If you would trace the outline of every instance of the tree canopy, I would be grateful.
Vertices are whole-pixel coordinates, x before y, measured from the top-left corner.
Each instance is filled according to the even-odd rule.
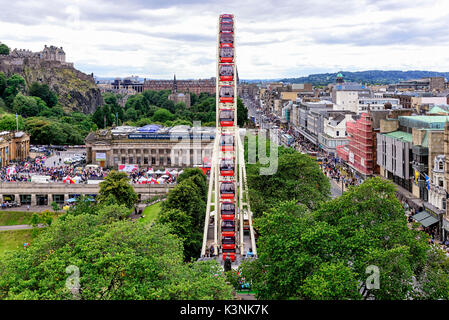
[[[104,181],[100,183],[100,188],[99,193],[97,199],[100,204],[105,201],[111,196],[116,199],[117,204],[125,204],[127,208],[132,208],[137,201],[138,200],[138,196],[133,187],[129,184],[129,179],[126,173],[113,170],[106,176]]]
[[[127,220],[103,220],[100,215],[70,215],[58,220],[43,231],[26,251],[12,251],[7,254],[7,258],[0,261],[0,299],[12,299],[63,300],[70,299],[93,300],[126,300],[215,299],[230,299],[232,289],[225,281],[225,277],[221,275],[220,266],[215,262],[200,262],[189,264],[183,262],[182,242],[172,234],[167,226],[157,225],[150,227]],[[67,288],[66,283],[76,275],[79,275],[79,287],[72,291]]]
[[[10,51],[9,47],[5,44],[0,44],[0,55],[9,55]]]
[[[29,95],[41,98],[45,103],[50,108],[56,105],[58,101],[57,95],[51,90],[47,84],[41,84],[37,82],[33,82],[29,88]]]
[[[184,242],[184,254],[187,261],[193,258],[198,258],[201,249],[207,196],[206,183],[206,178],[203,172],[198,169],[187,169],[184,173],[180,175],[177,186],[170,191],[167,198],[163,203],[162,208],[157,221],[170,226],[174,231]]]
[[[261,175],[261,169],[267,165],[259,163],[247,165],[247,175],[249,194],[251,202],[251,208],[257,217],[280,201],[294,200],[305,205],[311,209],[316,208],[320,202],[325,201],[329,199],[330,189],[330,184],[327,178],[321,171],[317,163],[312,158],[307,155],[296,152],[288,148],[278,147],[278,158],[273,160],[277,162],[277,169],[275,173],[270,175]],[[267,149],[270,150],[270,144],[267,142]]]
[[[449,299],[449,268],[448,260],[442,250],[428,243],[426,234],[415,229],[409,229],[401,204],[396,198],[394,185],[379,178],[373,178],[365,181],[362,185],[351,188],[340,197],[320,204],[318,208],[311,210],[295,201],[286,201],[264,212],[260,218],[255,219],[255,227],[260,235],[258,241],[258,260],[242,265],[243,273],[252,280],[254,288],[262,299],[384,299]],[[379,270],[379,290],[367,285],[370,270],[373,266]]]

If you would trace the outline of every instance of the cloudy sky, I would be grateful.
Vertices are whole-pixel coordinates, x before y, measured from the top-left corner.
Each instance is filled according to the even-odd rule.
[[[84,72],[106,77],[137,75],[141,77],[160,79],[170,79],[175,72],[178,79],[197,78],[215,77],[216,39],[218,15],[222,13],[234,13],[236,21],[237,63],[240,79],[260,79],[303,76],[313,73],[380,69],[389,70],[416,70],[449,71],[449,1],[443,0],[280,0],[228,0],[224,1],[174,0],[74,0],[0,0],[0,41],[12,48],[24,48],[40,52],[45,44],[62,46],[66,53],[67,61],[74,62],[76,68]]]

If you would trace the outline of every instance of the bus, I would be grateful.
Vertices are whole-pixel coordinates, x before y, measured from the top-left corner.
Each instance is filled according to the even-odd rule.
[[[294,139],[291,135],[287,134],[282,134],[281,136],[281,140],[282,144],[283,144],[289,147],[292,146],[295,140]]]

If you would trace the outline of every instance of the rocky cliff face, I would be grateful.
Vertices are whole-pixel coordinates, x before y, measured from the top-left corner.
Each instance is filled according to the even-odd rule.
[[[5,73],[8,76],[17,73],[23,76],[28,86],[35,82],[47,83],[58,95],[58,100],[66,112],[79,111],[85,113],[93,113],[99,105],[103,105],[103,99],[99,89],[91,76],[83,73],[75,69],[69,65],[65,65],[55,61],[46,61],[31,59],[24,59],[18,63],[3,57],[0,61],[0,71]]]

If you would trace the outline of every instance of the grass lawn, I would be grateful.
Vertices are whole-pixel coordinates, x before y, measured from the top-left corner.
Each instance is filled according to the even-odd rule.
[[[250,290],[251,291],[245,290],[236,290],[236,294],[255,294],[258,292],[254,291]]]
[[[24,250],[23,243],[29,242],[32,246],[33,232],[31,228],[26,230],[18,230],[4,231],[0,231],[0,259],[6,251],[13,250]],[[40,229],[36,232],[38,233],[43,230]]]
[[[143,214],[144,218],[139,219],[139,222],[142,223],[146,224],[150,224],[156,219],[158,215],[161,210],[161,206],[162,202],[160,201],[155,204],[148,206],[144,209]]]
[[[24,224],[31,224],[31,218],[34,212],[30,212],[24,211],[26,212],[14,211],[0,211],[0,225],[3,226],[17,225]]]

